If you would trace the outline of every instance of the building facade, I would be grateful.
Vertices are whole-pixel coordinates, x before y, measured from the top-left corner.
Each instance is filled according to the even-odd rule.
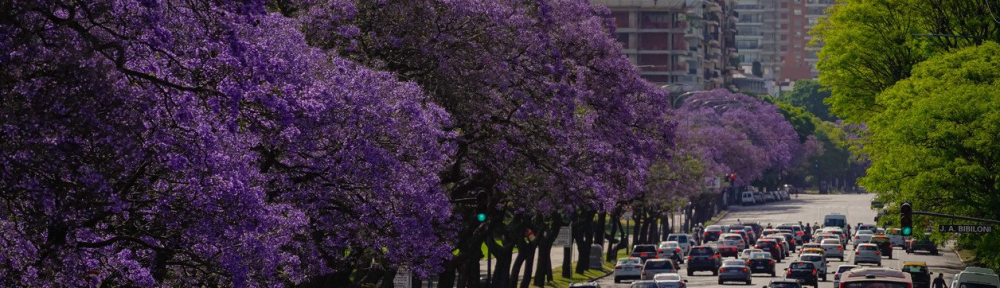
[[[617,39],[623,47],[623,51],[638,68],[644,79],[676,92],[705,90],[728,87],[731,83],[732,75],[739,69],[736,42],[736,28],[737,14],[733,9],[734,0],[591,0],[596,4],[604,5],[610,9],[616,24]]]

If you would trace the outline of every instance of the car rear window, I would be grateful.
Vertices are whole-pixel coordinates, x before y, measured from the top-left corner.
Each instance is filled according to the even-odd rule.
[[[633,252],[652,252],[656,251],[656,248],[654,246],[648,245],[639,245],[634,248]]]
[[[922,266],[904,266],[902,270],[904,271],[902,272],[915,273],[925,273],[927,272],[927,268]]]
[[[800,259],[804,261],[812,261],[810,262],[822,261],[822,257],[821,256],[811,255],[805,255],[800,258]]]
[[[844,219],[840,219],[828,218],[830,219],[825,219],[824,224],[825,227],[834,226],[841,227],[845,225],[846,224]]]
[[[709,226],[704,230],[709,231],[722,231],[721,226],[711,225],[713,226]]]
[[[769,287],[772,288],[800,288],[802,287],[798,284],[788,283],[771,283]]]
[[[814,269],[814,264],[810,263],[800,262],[794,262],[796,263],[792,263],[790,266],[791,269]]]
[[[639,259],[635,259],[625,258],[623,259],[619,259],[617,263],[619,265],[637,264],[641,263]]]
[[[839,266],[838,269],[837,273],[842,273],[846,271],[848,271],[855,268],[859,268],[856,266]]]
[[[728,266],[745,266],[746,263],[744,261],[738,260],[728,260],[724,262],[723,265]]]
[[[694,248],[690,251],[690,255],[693,256],[705,256],[714,255],[714,253],[711,248],[701,247],[697,247],[699,248]]]
[[[909,284],[908,283],[885,281],[854,281],[850,282],[842,283],[840,287],[849,288],[908,288]]]
[[[769,253],[753,253],[751,257],[751,258],[756,259],[771,259],[771,254]]]
[[[877,250],[879,249],[875,246],[859,246],[858,248],[861,250]]]
[[[669,261],[646,261],[645,264],[645,269],[658,269],[656,270],[665,269],[670,269],[673,267],[671,262]]]
[[[742,240],[742,237],[737,235],[730,235],[723,238],[726,240]]]
[[[770,247],[777,244],[773,241],[765,241],[761,240],[763,241],[759,241],[755,244],[760,247]]]

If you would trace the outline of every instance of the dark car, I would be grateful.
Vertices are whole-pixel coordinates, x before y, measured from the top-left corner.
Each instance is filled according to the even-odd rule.
[[[739,255],[739,248],[735,246],[727,245],[717,245],[716,250],[720,253],[720,257],[738,257]]]
[[[644,262],[649,259],[658,258],[658,248],[654,245],[635,245],[631,254],[631,257],[635,257],[639,258]]]
[[[793,234],[789,233],[779,233],[778,235],[784,236],[786,241],[789,245],[790,252],[791,251],[795,251],[797,250],[797,246],[796,242],[797,242]]]
[[[800,283],[798,281],[794,280],[780,279],[782,280],[776,280],[772,281],[769,285],[762,287],[765,288],[800,288],[802,287]]]
[[[731,228],[730,233],[736,234],[740,234],[747,245],[752,245],[752,243],[749,236],[745,230],[742,227],[738,228]]]
[[[702,241],[704,242],[713,241],[717,241],[719,238],[723,231],[723,227],[718,225],[711,225],[707,227],[706,227],[703,233],[703,236]]]
[[[776,274],[775,267],[775,261],[772,257],[772,253],[764,253],[756,252],[750,255],[750,259],[747,260],[747,265],[751,271],[751,273],[764,273],[769,274],[774,278]]]
[[[751,227],[753,230],[756,237],[759,237],[764,228],[764,226],[763,226],[758,223],[745,223],[742,225],[746,226]]]
[[[928,269],[925,262],[904,262],[902,272],[910,273],[913,285],[913,288],[930,288],[931,281],[931,277]]]
[[[718,283],[720,285],[730,281],[737,281],[742,282],[748,285],[752,285],[752,274],[744,261],[736,260],[728,260],[723,263],[719,270]]]
[[[892,254],[893,251],[890,239],[889,237],[880,235],[875,236],[871,237],[868,243],[876,244],[883,256],[888,256],[889,259],[893,259]]]
[[[786,279],[796,279],[805,285],[810,285],[818,288],[818,272],[816,268],[812,262],[796,261],[789,264],[789,268],[787,268]]]
[[[688,264],[687,271],[687,276],[692,276],[694,272],[701,271],[711,271],[713,275],[718,276],[718,269],[721,265],[721,256],[715,248],[708,246],[698,246],[692,248],[687,259]]]
[[[927,251],[933,255],[938,255],[938,249],[936,244],[928,238],[924,237],[919,239],[913,239],[909,240],[908,246],[906,252],[909,253],[913,253],[918,250]]]
[[[779,243],[771,239],[761,239],[756,243],[755,248],[763,250],[771,254],[771,258],[776,259],[780,263],[783,258],[783,254]]]

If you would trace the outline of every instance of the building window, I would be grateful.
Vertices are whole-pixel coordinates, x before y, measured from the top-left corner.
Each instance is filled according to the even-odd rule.
[[[788,39],[788,35],[786,34],[781,34],[780,39],[781,40],[786,40]]]
[[[621,28],[632,28],[629,20],[630,16],[630,12],[626,11],[616,11],[612,12],[612,14],[613,19],[614,17],[616,27]]]
[[[638,34],[639,38],[639,49],[644,50],[669,50],[670,48],[669,41],[670,43],[670,33],[643,33],[642,34]]]
[[[671,13],[663,12],[642,12],[640,18],[640,28],[649,29],[668,29],[672,28],[672,20]]]
[[[788,49],[787,45],[782,45],[780,51],[787,51]]]
[[[801,31],[796,31],[795,34],[796,37],[801,37],[802,35]]]
[[[781,18],[782,19],[786,19],[788,18],[788,14],[786,13],[782,13],[780,14]]]
[[[788,4],[787,2],[783,2],[780,4],[781,8],[787,8]]]
[[[787,23],[783,23],[782,25],[781,23],[781,29],[786,29],[788,28],[788,24]]]
[[[628,33],[617,33],[616,38],[617,42],[621,44],[623,48],[628,49],[634,49],[634,47],[630,46],[630,40],[629,42],[630,37]]]
[[[796,15],[802,15],[802,10],[800,9],[795,9],[794,11],[793,9],[793,14]]]

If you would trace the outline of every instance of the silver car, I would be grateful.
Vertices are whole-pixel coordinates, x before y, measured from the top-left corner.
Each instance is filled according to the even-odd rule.
[[[861,263],[865,263],[876,264],[881,267],[881,253],[879,247],[875,244],[868,243],[864,243],[859,245],[855,250],[854,265],[858,265]]]
[[[722,268],[721,266],[719,272],[718,285],[728,281],[736,281],[745,283],[747,285],[752,285],[752,279],[751,272],[745,261],[739,260],[728,260],[723,262]]]
[[[656,274],[665,273],[677,273],[679,268],[675,266],[675,262],[669,259],[647,259],[643,265],[643,268],[641,274],[641,280],[653,280]]]

